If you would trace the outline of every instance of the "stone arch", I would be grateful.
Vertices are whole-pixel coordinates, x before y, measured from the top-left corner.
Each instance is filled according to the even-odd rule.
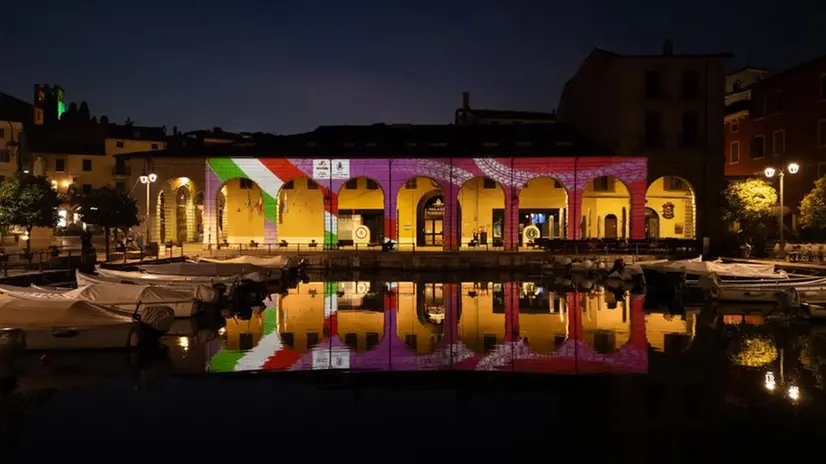
[[[444,218],[445,208],[444,189],[436,180],[423,176],[418,176],[407,180],[400,188],[396,194],[398,233],[398,245],[400,250],[414,247],[442,247],[444,242]]]
[[[265,234],[264,207],[264,192],[257,183],[246,177],[237,177],[226,180],[217,191],[216,198],[216,210],[217,236],[219,243],[248,245],[253,242],[263,243]]]
[[[657,213],[659,221],[658,236],[654,238],[696,239],[696,196],[692,185],[682,177],[676,176],[663,176],[654,180],[649,186],[646,192],[646,206]]]
[[[359,176],[344,182],[339,189],[337,197],[338,199],[337,210],[338,216],[337,223],[338,245],[343,246],[365,246],[371,243],[380,243],[384,242],[385,226],[385,193],[380,183],[366,176]]]
[[[519,189],[518,196],[519,201],[518,228],[518,238],[520,246],[526,246],[534,233],[538,233],[538,238],[563,239],[567,238],[568,204],[569,195],[567,189],[559,180],[549,176],[538,176],[529,180]],[[527,230],[530,226],[534,230]]]
[[[477,176],[466,181],[460,188],[458,194],[459,207],[460,243],[463,247],[487,246],[500,247],[504,246],[506,221],[505,216],[505,190],[500,183],[491,178],[483,176]]]
[[[278,240],[293,244],[316,244],[320,245],[325,243],[325,225],[329,220],[329,214],[325,212],[325,200],[322,185],[307,176],[296,176],[284,182],[279,189],[276,201]]]
[[[601,176],[591,180],[586,184],[582,194],[579,223],[581,237],[585,239],[592,238],[606,238],[605,218],[616,222],[616,239],[630,239],[631,215],[631,190],[620,178],[613,176]],[[612,221],[609,225],[609,234],[614,230]]]

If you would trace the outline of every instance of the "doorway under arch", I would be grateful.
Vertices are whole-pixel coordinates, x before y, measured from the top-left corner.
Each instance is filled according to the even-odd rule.
[[[189,229],[188,218],[189,218],[190,194],[189,189],[185,186],[180,186],[177,190],[175,200],[176,209],[175,213],[176,239],[177,242],[182,243],[187,241]]]
[[[459,206],[460,242],[463,247],[491,246],[496,247],[504,247],[505,235],[505,193],[503,187],[496,181],[487,177],[473,177],[463,184],[458,193]]]
[[[646,191],[646,206],[655,212],[659,220],[658,224],[657,235],[649,238],[665,238],[692,239],[696,238],[696,200],[694,190],[689,181],[677,176],[663,176],[653,181]],[[648,219],[648,214],[646,214],[646,222]]]
[[[656,211],[651,208],[647,207],[645,209],[645,235],[646,239],[654,239],[659,238],[659,216]]]
[[[442,248],[444,240],[444,200],[443,191],[439,183],[430,178],[420,176],[408,180],[400,189],[397,194],[398,249],[406,249],[414,247],[429,247]]]
[[[385,196],[378,182],[366,177],[358,177],[349,180],[342,185],[338,194],[338,220],[337,229],[339,246],[365,246],[371,244],[382,243],[384,239],[384,210]]]
[[[520,247],[526,245],[535,239],[539,238],[562,239],[567,238],[567,219],[568,197],[567,192],[560,182],[553,178],[544,176],[532,179],[526,183],[519,192],[519,200],[518,235]]]
[[[592,238],[609,238],[624,239],[630,236],[630,221],[631,202],[630,189],[619,179],[612,176],[602,176],[594,179],[586,184],[583,194],[581,209],[580,226],[581,237],[585,239]]]

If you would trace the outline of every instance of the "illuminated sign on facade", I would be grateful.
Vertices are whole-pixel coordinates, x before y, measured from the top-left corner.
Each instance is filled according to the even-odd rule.
[[[335,159],[331,160],[313,160],[313,178],[317,180],[327,180],[331,179],[336,180],[348,180],[350,177],[350,160],[344,159]]]

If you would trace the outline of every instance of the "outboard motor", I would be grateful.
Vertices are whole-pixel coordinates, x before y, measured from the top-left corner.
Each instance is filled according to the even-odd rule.
[[[137,324],[138,347],[147,346],[157,346],[164,335],[169,332],[174,322],[174,311],[167,306],[149,306],[139,313],[137,310],[133,314],[133,318]]]

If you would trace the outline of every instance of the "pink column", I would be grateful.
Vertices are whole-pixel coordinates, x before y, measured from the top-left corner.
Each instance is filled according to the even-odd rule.
[[[644,181],[635,181],[631,188],[630,232],[630,239],[645,239],[645,225],[646,185]]]
[[[647,339],[645,323],[645,314],[643,309],[644,297],[643,295],[631,295],[630,312],[631,335],[629,343],[633,347],[642,349],[646,349],[648,344]]]
[[[583,336],[583,326],[582,311],[584,295],[578,292],[567,293],[567,301],[568,305],[567,309],[568,325],[568,336],[569,340],[582,340]]]
[[[459,249],[459,204],[458,199],[454,190],[451,185],[447,190],[444,196],[445,203],[443,229],[444,237],[444,250],[452,250],[454,251]]]
[[[390,240],[396,244],[398,238],[397,221],[397,195],[385,193],[384,204],[384,232],[385,240]]]
[[[519,232],[518,227],[519,205],[519,198],[518,191],[515,187],[505,188],[505,249],[511,251],[518,250],[518,246],[519,242],[518,237]]]
[[[567,221],[567,233],[569,239],[574,240],[581,239],[581,229],[580,227],[582,214],[582,203],[583,189],[579,188],[575,188],[568,191],[568,205],[567,212],[568,216]]]
[[[506,282],[504,285],[505,301],[505,323],[506,327],[505,340],[511,342],[518,340],[519,336],[519,287],[517,282]]]

